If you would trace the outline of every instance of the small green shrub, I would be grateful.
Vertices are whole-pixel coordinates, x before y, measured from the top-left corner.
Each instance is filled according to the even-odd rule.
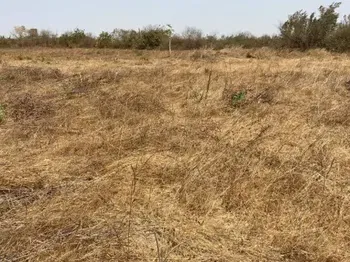
[[[4,106],[0,104],[0,123],[4,122],[5,118],[5,111]]]
[[[240,92],[232,94],[232,98],[231,100],[232,106],[236,106],[245,100],[246,94],[244,91],[240,91]]]

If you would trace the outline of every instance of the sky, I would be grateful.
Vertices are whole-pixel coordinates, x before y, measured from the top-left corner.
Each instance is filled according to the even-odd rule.
[[[30,0],[0,0],[0,35],[8,35],[13,31],[13,27],[23,25],[27,28],[49,29],[55,33],[60,33],[77,28],[83,29],[96,35],[102,31],[111,31],[116,28],[131,29],[137,29],[149,25],[159,25],[171,24],[178,34],[188,26],[192,26],[203,30],[204,34],[231,34],[248,31],[256,35],[277,33],[279,24],[287,19],[289,14],[301,9],[311,12],[316,11],[320,5],[330,5],[333,0],[221,0],[175,0],[171,1],[163,0]],[[344,2],[339,10],[341,14],[350,14],[350,1]]]

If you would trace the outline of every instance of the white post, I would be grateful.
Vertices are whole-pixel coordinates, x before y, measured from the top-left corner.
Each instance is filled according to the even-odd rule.
[[[171,47],[172,42],[172,38],[173,37],[169,36],[169,56],[171,56],[172,52],[172,45]]]
[[[172,38],[174,31],[174,30],[170,24],[167,24],[167,28],[168,28],[166,31],[166,32],[168,36],[168,41],[169,47],[168,45],[169,52],[169,56],[171,56],[172,52]]]

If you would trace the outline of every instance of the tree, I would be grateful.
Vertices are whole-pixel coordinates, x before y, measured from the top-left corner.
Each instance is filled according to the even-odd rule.
[[[25,26],[15,26],[14,28],[14,32],[12,34],[15,38],[20,39],[25,38],[23,37],[27,36],[27,31]]]
[[[171,56],[172,52],[172,37],[175,31],[171,25],[169,24],[166,25],[167,28],[165,30],[166,35],[168,36],[168,44],[169,56]]]
[[[216,45],[215,44],[218,40],[217,35],[215,34],[209,34],[211,35],[206,35],[205,39],[206,41],[206,46],[212,48]]]
[[[153,49],[158,48],[160,47],[162,43],[164,38],[168,37],[167,34],[166,30],[161,26],[149,26],[144,28],[144,29],[140,31],[140,41],[138,44],[138,48],[141,49]]]
[[[112,35],[110,33],[106,32],[102,31],[104,32],[101,32],[97,40],[97,47],[99,48],[103,48],[110,47],[112,43]]]
[[[84,30],[77,28],[73,30],[75,31],[69,31],[63,34],[59,37],[59,44],[68,47],[80,47],[84,45],[84,41],[88,38],[91,38],[91,36],[86,35]]]
[[[201,47],[202,47],[203,41],[203,33],[201,30],[194,27],[188,27],[183,31],[182,35],[184,43],[184,48],[187,49],[197,49]]]
[[[32,28],[28,30],[27,31],[28,37],[33,38],[38,37],[38,30],[36,28]]]
[[[24,26],[23,25],[21,26],[15,26],[13,31],[12,34],[16,39],[20,39],[28,37],[34,38],[32,37],[38,37],[38,30],[36,28],[32,28],[28,29]]]
[[[293,15],[289,16],[288,20],[279,27],[281,37],[283,40],[286,47],[296,48],[300,48],[304,49],[305,47],[306,37],[308,28],[308,15],[305,11],[301,10],[296,12]],[[312,13],[311,18],[315,15],[313,14]]]
[[[318,10],[320,15],[318,16],[313,12],[310,16],[306,12],[302,10],[298,11],[289,17],[287,21],[281,25],[279,29],[281,38],[283,43],[285,47],[295,48],[299,48],[305,50],[310,48],[321,47],[321,48],[326,46],[327,38],[334,32],[337,27],[337,23],[339,15],[336,11],[340,6],[342,4],[340,2],[336,2],[327,7],[320,6]]]
[[[56,45],[57,35],[52,32],[49,30],[41,30],[39,34],[39,37],[42,45],[48,47],[48,46],[52,46]]]
[[[344,16],[342,21],[338,24],[337,28],[333,34],[327,39],[327,49],[333,51],[341,52],[345,52],[350,50],[350,16]]]
[[[112,41],[114,42],[115,46],[115,47],[122,48],[135,48],[137,47],[139,42],[140,42],[140,35],[134,30],[114,29],[114,30],[111,35],[112,35]]]
[[[70,34],[70,37],[73,44],[78,45],[82,43],[82,42],[86,37],[85,30],[84,30],[77,28]]]

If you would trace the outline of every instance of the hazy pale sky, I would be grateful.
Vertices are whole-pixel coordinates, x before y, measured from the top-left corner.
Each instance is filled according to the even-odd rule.
[[[96,34],[102,31],[111,31],[115,28],[136,29],[152,24],[172,24],[176,32],[180,32],[187,26],[194,26],[201,29],[206,33],[228,34],[246,31],[259,35],[266,33],[276,33],[279,23],[286,20],[288,15],[298,10],[303,9],[310,12],[317,10],[320,5],[330,5],[333,0],[200,0],[175,0],[171,1],[161,0],[43,0],[0,0],[0,35],[8,35],[15,26],[23,25],[29,28],[47,29],[59,33],[76,28],[84,29],[88,32]],[[350,1],[344,1],[339,11],[343,14],[350,14]]]

